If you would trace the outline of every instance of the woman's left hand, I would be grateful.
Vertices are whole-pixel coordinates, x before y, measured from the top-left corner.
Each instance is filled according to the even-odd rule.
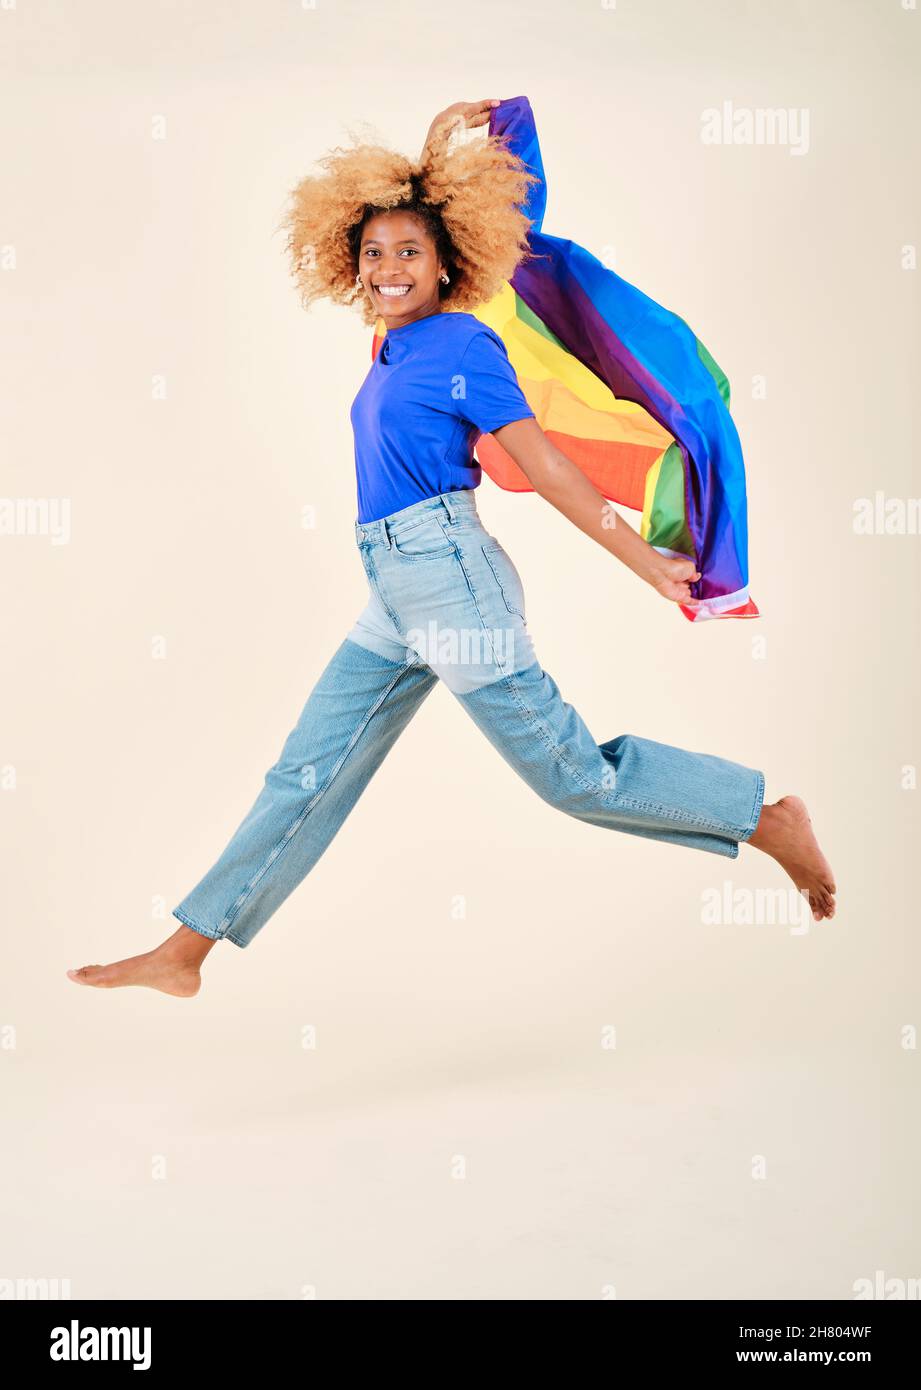
[[[467,128],[479,127],[488,123],[491,111],[500,104],[500,99],[494,98],[471,102],[457,102],[438,114],[432,121],[423,149],[423,153],[435,132],[444,124],[452,124],[459,121]]]

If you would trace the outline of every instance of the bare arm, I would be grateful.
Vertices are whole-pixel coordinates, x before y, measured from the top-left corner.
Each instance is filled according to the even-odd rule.
[[[691,559],[678,559],[661,555],[621,516],[588,479],[546,436],[535,419],[529,418],[511,423],[495,431],[493,435],[524,472],[535,491],[577,526],[670,601],[693,605],[689,584],[701,577]]]

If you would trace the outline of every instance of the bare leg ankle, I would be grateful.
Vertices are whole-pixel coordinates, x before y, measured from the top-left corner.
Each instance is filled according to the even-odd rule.
[[[184,924],[180,924],[177,930],[161,944],[160,950],[171,946],[175,952],[177,957],[193,960],[200,964],[217,943],[215,939],[207,937]]]

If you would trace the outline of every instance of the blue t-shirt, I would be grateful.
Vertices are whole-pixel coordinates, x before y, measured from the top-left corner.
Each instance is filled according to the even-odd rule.
[[[519,385],[501,338],[472,314],[459,311],[437,312],[389,331],[351,407],[350,416],[354,433],[359,522],[371,522],[439,493],[477,487],[483,473],[472,455],[478,437],[511,422],[535,416]]]

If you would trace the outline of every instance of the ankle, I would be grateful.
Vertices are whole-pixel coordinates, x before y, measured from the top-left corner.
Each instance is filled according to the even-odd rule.
[[[777,824],[778,810],[775,805],[764,805],[761,810],[756,828],[746,842],[756,848],[763,849],[771,843]]]
[[[165,952],[181,963],[197,965],[201,962],[216,943],[214,939],[207,937],[183,924],[173,935],[165,940],[158,949]]]

